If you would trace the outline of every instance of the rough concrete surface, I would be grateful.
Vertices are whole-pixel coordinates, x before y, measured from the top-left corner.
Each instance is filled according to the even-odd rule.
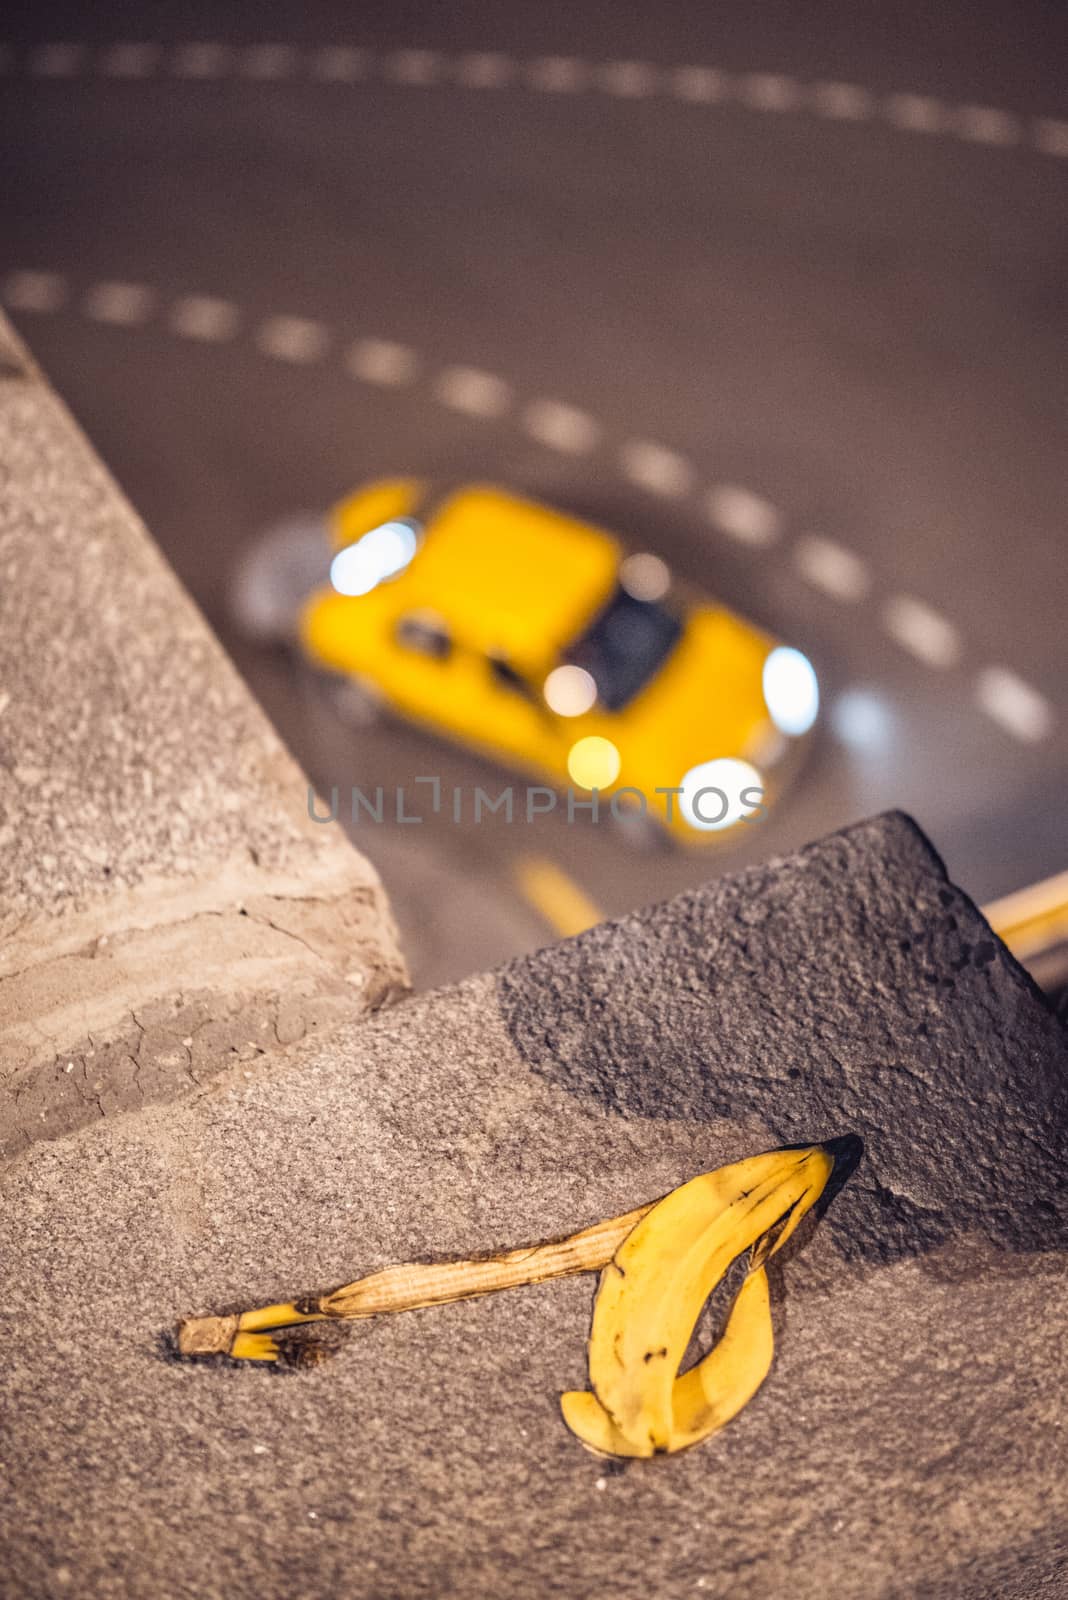
[[[890,816],[451,990],[440,991],[227,1071],[177,1102],[110,1119],[17,1156],[0,1175],[3,1346],[0,1594],[280,1598],[315,1591],[367,1599],[562,1596],[575,1600],[715,1595],[857,1600],[1056,1600],[1068,1593],[1067,1296],[1064,1166],[1065,1033],[907,820]],[[721,1435],[685,1455],[617,1468],[585,1453],[561,1424],[558,1393],[583,1385],[593,1281],[579,1278],[342,1328],[333,1360],[299,1373],[173,1359],[165,1336],[182,1314],[220,1312],[329,1287],[391,1261],[493,1249],[558,1234],[661,1194],[694,1173],[782,1141],[854,1132],[866,1140],[864,1163],[821,1220],[802,1229],[772,1276],[777,1359],[760,1394]]]
[[[182,1092],[229,1054],[264,1049],[342,1016],[361,1014],[404,985],[404,971],[381,887],[372,868],[333,830],[309,822],[305,781],[137,519],[20,345],[0,322],[0,924],[1,1150],[64,1131],[103,1112]]]

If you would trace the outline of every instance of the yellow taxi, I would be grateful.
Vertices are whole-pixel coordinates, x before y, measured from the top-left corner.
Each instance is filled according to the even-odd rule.
[[[818,717],[819,684],[808,660],[710,598],[679,589],[660,557],[626,551],[609,532],[492,486],[477,484],[440,491],[412,478],[366,484],[331,513],[329,576],[302,601],[295,632],[306,658],[406,717],[542,781],[587,797],[595,790],[615,816],[654,818],[658,827],[688,844],[714,839],[737,824],[762,816]]]

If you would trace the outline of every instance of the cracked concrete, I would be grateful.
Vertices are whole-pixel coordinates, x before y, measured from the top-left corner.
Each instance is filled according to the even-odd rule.
[[[306,783],[144,530],[7,325],[0,322],[0,1040],[0,1154],[68,1131],[95,1117],[177,1095],[242,1050],[276,1048],[374,1009],[405,990],[407,978],[378,876],[335,829],[316,827],[308,820]],[[138,1038],[136,1018],[159,1007],[216,1030],[194,1064],[169,1032]]]

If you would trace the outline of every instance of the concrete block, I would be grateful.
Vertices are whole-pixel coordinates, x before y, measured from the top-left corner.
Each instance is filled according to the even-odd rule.
[[[781,862],[747,871],[483,976],[236,1064],[177,1101],[118,1116],[18,1155],[0,1176],[2,1524],[1,1592],[15,1596],[291,1596],[296,1589],[351,1597],[634,1600],[699,1593],[799,1600],[986,1600],[1066,1594],[1068,1225],[1063,1171],[1068,1052],[1060,1023],[910,822],[894,815],[849,829]],[[851,1133],[865,1140],[864,1162],[821,1219],[791,1242],[773,1276],[776,1361],[760,1394],[720,1435],[687,1454],[622,1467],[587,1455],[561,1424],[558,1393],[584,1383],[593,1280],[576,1279],[338,1328],[334,1359],[305,1372],[175,1360],[167,1336],[179,1316],[236,1309],[330,1287],[395,1261],[486,1251],[557,1235],[656,1197],[698,1172],[782,1142]]]
[[[114,1110],[180,1094],[228,1059],[370,1010],[405,987],[404,971],[384,894],[373,870],[335,830],[308,821],[306,783],[137,518],[5,323],[0,319],[0,1040],[0,1151],[60,1133]]]

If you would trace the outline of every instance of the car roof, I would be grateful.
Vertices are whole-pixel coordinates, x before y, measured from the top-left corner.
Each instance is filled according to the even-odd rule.
[[[489,486],[475,486],[456,490],[429,519],[425,540],[403,579],[405,605],[424,607],[439,614],[463,643],[532,667],[551,659],[577,635],[613,593],[621,547],[609,534],[570,516]]]

